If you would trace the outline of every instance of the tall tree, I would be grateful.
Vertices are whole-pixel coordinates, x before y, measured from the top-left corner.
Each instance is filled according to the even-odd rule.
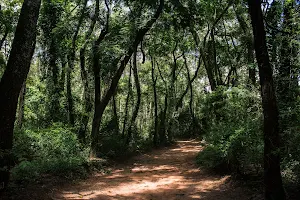
[[[259,73],[261,89],[262,104],[264,120],[264,176],[265,198],[267,200],[285,200],[285,193],[282,184],[282,180],[280,170],[280,166],[279,145],[280,145],[279,138],[280,140],[279,133],[278,110],[274,86],[272,74],[272,68],[270,63],[269,58],[266,42],[266,34],[263,19],[263,14],[261,8],[261,0],[248,0],[249,11],[251,18],[253,30],[254,38],[254,42],[256,57],[258,63],[259,69]]]
[[[85,141],[88,122],[89,122],[90,114],[92,110],[93,104],[92,106],[92,101],[91,92],[88,74],[88,70],[86,70],[86,63],[85,52],[88,44],[88,40],[89,40],[91,36],[98,18],[99,18],[99,10],[100,0],[96,0],[95,4],[95,8],[93,16],[91,20],[91,23],[87,32],[84,37],[85,41],[83,45],[80,50],[80,62],[81,78],[83,83],[84,91],[84,112],[85,112],[81,120],[81,125],[79,130],[78,133],[80,140]]]
[[[135,106],[134,109],[130,123],[128,129],[128,135],[126,144],[127,143],[128,145],[132,136],[132,130],[135,123],[136,119],[138,115],[139,110],[141,101],[141,88],[138,74],[137,63],[137,51],[135,51],[135,53],[133,55],[133,71],[135,84],[137,95],[137,101]]]
[[[67,79],[67,92],[68,110],[68,114],[69,122],[73,127],[75,123],[74,114],[74,104],[72,94],[71,80],[72,76],[72,72],[74,69],[75,56],[77,48],[77,46],[76,44],[80,28],[83,22],[84,17],[88,0],[84,0],[82,10],[81,8],[81,13],[79,18],[78,23],[76,26],[76,28],[72,38],[72,44],[70,52],[68,56],[68,60]]]
[[[14,122],[15,122],[18,99],[22,86],[26,79],[29,71],[32,57],[35,49],[36,31],[37,21],[38,19],[41,0],[25,0],[22,7],[11,51],[6,69],[0,83],[1,104],[0,105],[0,151],[1,155],[0,166],[0,183],[5,189],[9,179],[10,155],[10,151],[12,147],[13,141]]]
[[[249,66],[248,67],[248,74],[249,82],[254,85],[256,84],[256,74],[255,67],[253,67],[254,61],[254,52],[253,41],[251,33],[250,28],[243,14],[244,13],[243,10],[244,9],[242,6],[238,5],[239,6],[234,6],[235,10],[235,14],[238,21],[241,29],[243,33],[241,37],[241,41],[243,42],[247,49],[247,62]]]
[[[61,38],[57,37],[56,29],[61,19],[63,11],[63,2],[47,0],[42,3],[40,22],[41,29],[43,34],[43,38],[42,47],[48,50],[44,51],[45,57],[45,61],[49,68],[49,73],[47,73],[47,85],[49,93],[49,104],[48,108],[49,116],[50,120],[54,122],[59,122],[61,119],[61,110],[60,108],[62,92],[65,89],[61,87],[65,80],[65,78],[63,75],[61,81],[59,79],[60,72],[59,61],[60,56],[61,58],[64,67],[65,65],[64,56],[60,55],[60,44],[62,43]],[[65,69],[62,69],[63,73],[61,74],[65,75]]]
[[[150,55],[151,61],[151,72],[152,84],[153,90],[154,108],[154,122],[153,139],[153,144],[154,146],[158,146],[158,109],[157,92],[157,88],[156,90],[157,84],[157,78],[155,74],[155,67],[154,58],[151,56]]]
[[[118,85],[118,83],[122,75],[124,70],[132,55],[135,51],[143,39],[146,33],[148,32],[159,17],[163,10],[164,4],[164,0],[160,0],[159,5],[153,17],[141,28],[136,31],[134,40],[130,46],[129,47],[126,53],[124,58],[120,61],[120,66],[113,77],[110,85],[109,88],[103,97],[100,103],[95,108],[95,113],[92,125],[92,129],[91,136],[92,140],[91,149],[91,154],[95,156],[97,143],[98,143],[97,138],[99,131],[101,121],[104,111],[115,91]]]

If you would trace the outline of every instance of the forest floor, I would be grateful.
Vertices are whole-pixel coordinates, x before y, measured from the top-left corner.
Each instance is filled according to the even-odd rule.
[[[111,172],[107,174],[95,173],[86,179],[70,183],[56,184],[39,186],[27,189],[17,195],[18,197],[12,199],[66,199],[123,200],[191,200],[195,199],[208,200],[254,200],[261,199],[261,196],[244,185],[231,180],[231,176],[223,176],[210,173],[197,167],[195,163],[195,158],[199,151],[203,148],[198,140],[188,140],[186,141],[179,141],[174,145],[165,148],[153,150],[147,153],[138,155],[122,163],[117,164],[110,169]]]

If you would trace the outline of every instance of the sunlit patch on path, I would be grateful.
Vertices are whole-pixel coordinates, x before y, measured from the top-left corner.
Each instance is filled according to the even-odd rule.
[[[236,199],[238,200],[249,199],[246,189],[240,188],[231,188],[227,181],[230,176],[219,176],[210,174],[197,168],[195,164],[195,157],[202,148],[199,142],[192,140],[190,141],[180,141],[174,146],[158,150],[155,150],[150,153],[135,157],[125,164],[115,167],[110,174],[106,175],[99,174],[91,177],[86,180],[76,184],[68,185],[58,189],[56,194],[54,194],[53,199],[87,199],[110,200],[118,200],[122,199],[135,200],[183,200],[196,199],[227,200]]]

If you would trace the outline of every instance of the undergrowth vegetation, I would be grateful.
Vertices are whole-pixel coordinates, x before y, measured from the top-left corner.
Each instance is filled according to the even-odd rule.
[[[15,165],[15,166],[12,170],[12,179],[16,181],[23,181],[36,180],[43,174],[53,174],[68,177],[83,175],[87,172],[88,153],[88,149],[81,145],[78,140],[76,134],[73,133],[71,128],[70,128],[61,124],[55,124],[47,129],[27,130],[23,130],[15,132],[14,145],[12,155]]]
[[[206,95],[201,101],[203,102],[200,113],[203,131],[203,138],[206,144],[204,150],[199,153],[196,159],[199,166],[215,170],[219,172],[223,172],[232,173],[240,175],[263,175],[263,154],[264,152],[262,122],[263,122],[261,104],[261,100],[258,91],[253,89],[235,87],[228,89],[224,87],[219,87],[218,90]],[[294,143],[300,136],[299,132],[296,132],[297,126],[288,128],[288,138],[285,134],[286,145],[282,146],[282,176],[286,182],[297,182],[299,179],[300,161],[299,156],[300,150]]]

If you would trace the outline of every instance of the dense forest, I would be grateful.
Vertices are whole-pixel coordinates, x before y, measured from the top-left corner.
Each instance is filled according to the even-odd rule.
[[[1,0],[0,7],[0,190],[6,190],[12,184],[31,184],[47,174],[68,177],[79,177],[104,166],[97,164],[101,159],[116,160],[129,158],[137,153],[174,145],[180,139],[197,138],[203,146],[194,160],[200,168],[241,177],[253,177],[264,190],[264,200],[287,200],[289,195],[285,188],[291,185],[296,186],[300,184],[300,86],[299,82],[300,68],[300,2],[296,0],[69,0]]]

